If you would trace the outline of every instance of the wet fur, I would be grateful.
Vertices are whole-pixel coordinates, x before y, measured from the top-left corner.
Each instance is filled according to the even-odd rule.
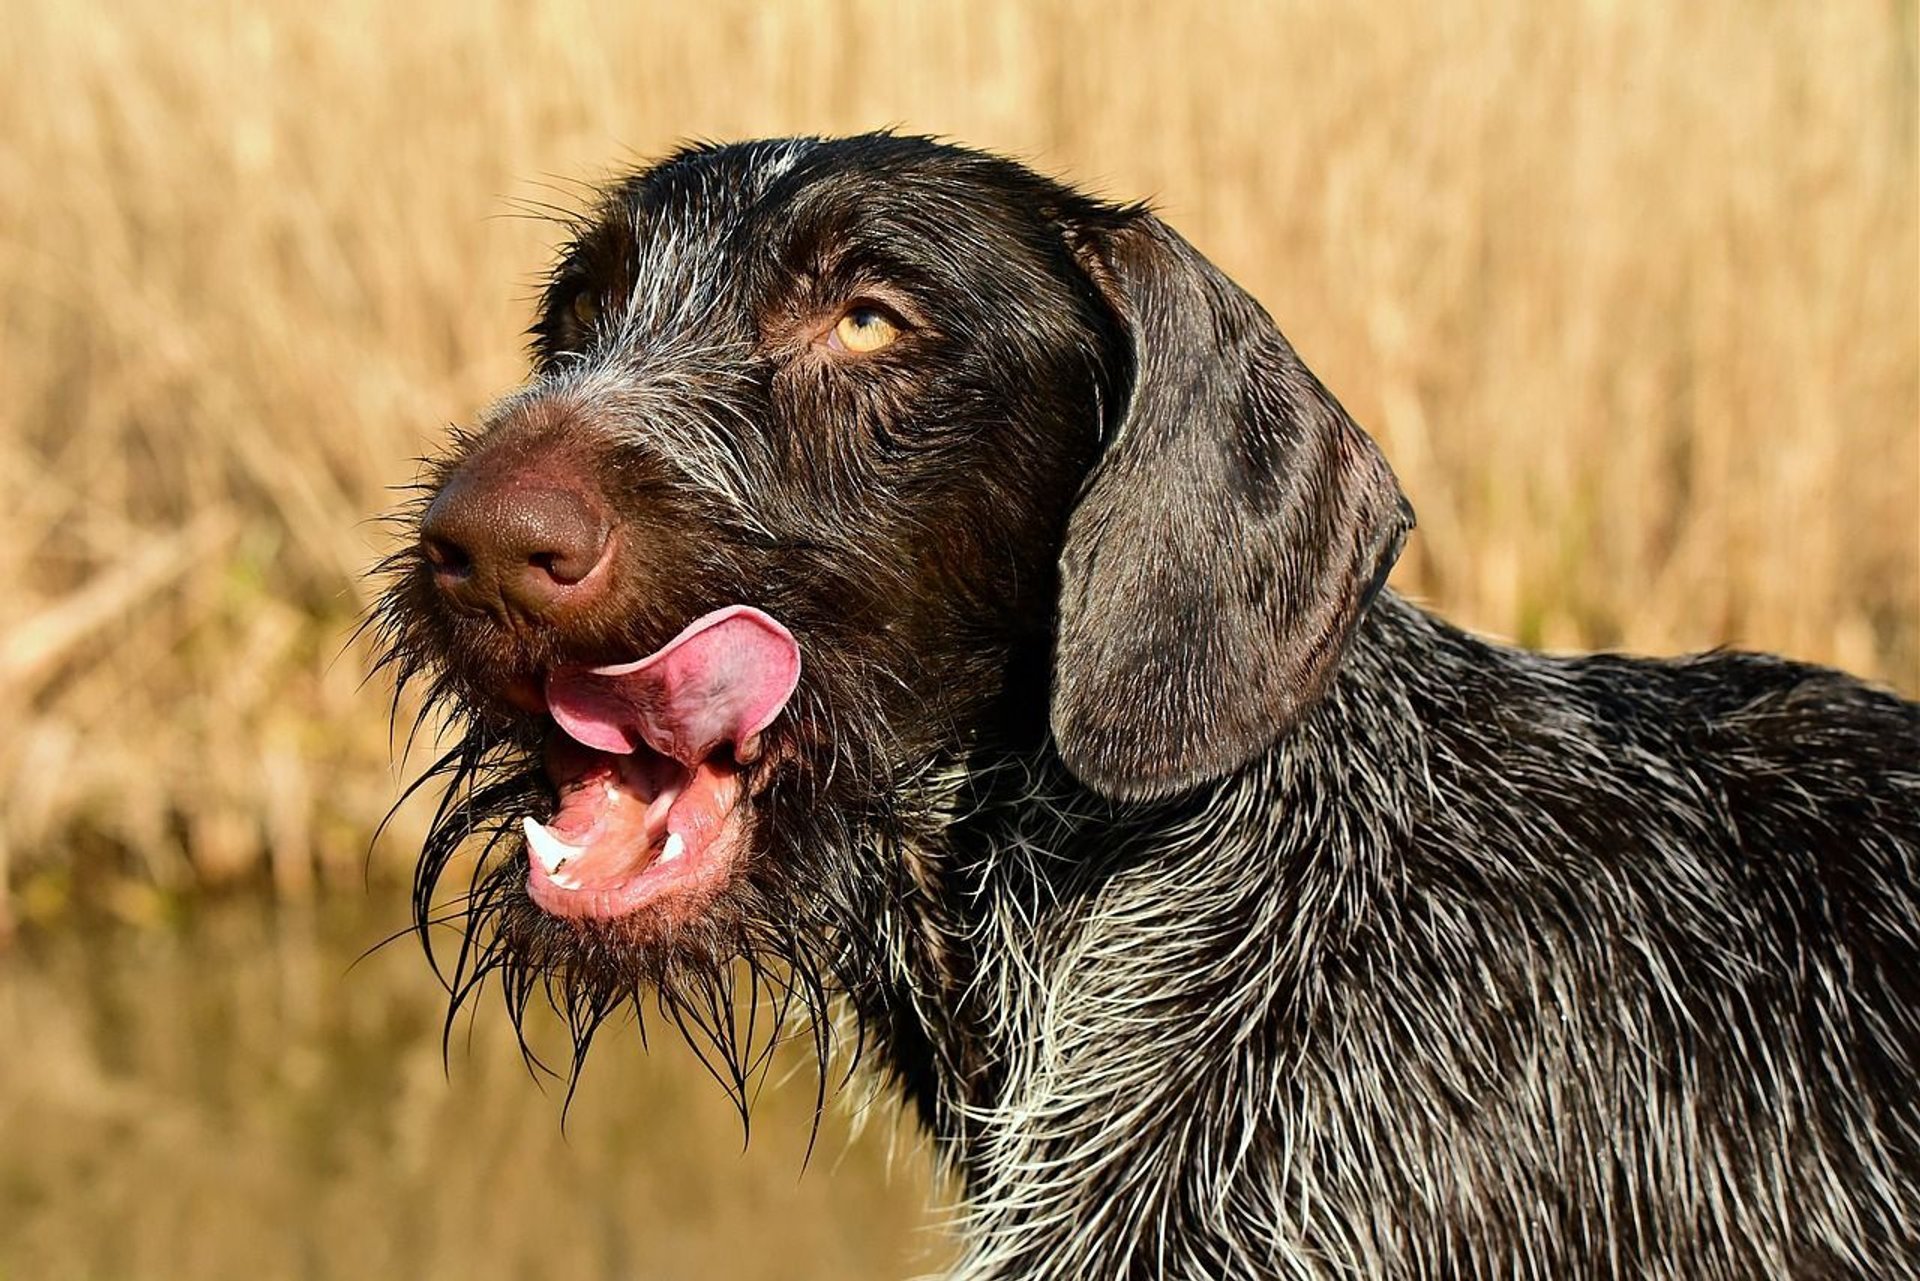
[[[627,606],[564,637],[479,632],[437,610],[411,553],[396,556],[378,626],[400,678],[423,681],[462,734],[436,775],[450,784],[416,882],[420,925],[450,919],[464,940],[446,972],[456,1003],[496,979],[516,1023],[537,998],[567,1014],[579,1057],[609,1014],[631,1005],[679,1026],[744,1108],[778,1029],[808,1028],[821,1059],[852,1047],[899,1085],[965,1184],[963,1277],[1871,1277],[1920,1270],[1920,708],[1843,675],[1762,655],[1552,658],[1481,642],[1376,587],[1406,528],[1389,472],[1252,305],[1138,209],[1103,205],[998,161],[914,138],[696,148],[617,186],[577,226],[536,325],[536,379],[452,450],[422,492],[487,450],[579,456],[688,565],[683,574],[635,563]],[[750,773],[760,845],[738,884],[695,923],[580,926],[532,907],[514,820],[551,802],[534,762],[542,730],[495,701],[500,678],[564,661],[646,654],[703,609],[739,598],[767,607],[800,636],[807,668],[768,759]],[[1260,422],[1234,476],[1281,486],[1220,500],[1217,479],[1181,495],[1179,467],[1157,463],[1105,495],[1102,521],[1189,501],[1244,502],[1273,520],[1269,580],[1299,579],[1277,625],[1300,637],[1247,726],[1215,673],[1175,671],[1153,724],[1101,726],[1103,664],[1056,670],[1070,644],[1177,665],[1194,655],[1180,627],[1072,637],[1113,610],[1058,617],[1063,547],[1069,592],[1099,588],[1083,532],[1148,388],[1193,361],[1146,358],[1134,252],[1178,263],[1262,369],[1285,366],[1277,407],[1215,396]],[[780,346],[781,316],[814,304],[745,270],[748,242],[817,264],[857,236],[924,246],[921,322],[942,339],[851,385]],[[566,304],[584,286],[627,301],[599,335],[577,333]],[[487,845],[465,895],[441,902],[456,852]],[[1297,555],[1299,528],[1334,530],[1342,555]],[[1196,529],[1195,564],[1230,552]]]

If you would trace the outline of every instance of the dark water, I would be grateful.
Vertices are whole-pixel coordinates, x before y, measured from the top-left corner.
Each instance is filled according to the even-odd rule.
[[[945,1257],[922,1147],[888,1102],[869,1107],[857,1126],[846,1105],[832,1111],[810,1165],[803,1166],[813,1094],[812,1069],[796,1063],[763,1092],[746,1149],[732,1107],[677,1040],[645,1053],[629,1025],[603,1033],[562,1132],[560,1087],[531,1080],[492,1000],[459,1033],[446,1071],[439,1044],[444,999],[410,939],[353,965],[358,954],[405,918],[402,904],[386,901],[314,912],[229,903],[171,929],[77,928],[28,936],[0,954],[0,1281],[76,1278],[892,1278],[934,1272]]]

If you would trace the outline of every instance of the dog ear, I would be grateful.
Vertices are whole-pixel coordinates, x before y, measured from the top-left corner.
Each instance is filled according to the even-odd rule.
[[[1063,557],[1050,725],[1064,762],[1084,783],[1109,796],[1133,800],[1163,796],[1226,775],[1258,755],[1295,724],[1329,685],[1350,634],[1397,558],[1414,518],[1383,455],[1302,363],[1263,308],[1173,231],[1147,212],[1127,211],[1106,227],[1071,236],[1080,261],[1131,339],[1131,397],[1070,517]]]

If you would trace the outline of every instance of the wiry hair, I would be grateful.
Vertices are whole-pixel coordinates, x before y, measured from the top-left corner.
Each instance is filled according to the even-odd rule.
[[[432,967],[449,989],[447,1028],[488,981],[495,983],[530,1062],[539,1062],[524,1033],[529,1004],[542,999],[564,1020],[572,1044],[567,1076],[571,1092],[598,1027],[617,1012],[630,1011],[644,1028],[651,1009],[683,1035],[747,1121],[750,1100],[779,1043],[797,1034],[807,1036],[818,1061],[821,1107],[836,1058],[850,1072],[860,1058],[859,1021],[837,1020],[831,1002],[849,991],[876,991],[887,964],[884,941],[846,924],[871,919],[874,903],[821,901],[819,887],[866,885],[863,880],[808,863],[748,881],[701,919],[655,934],[618,922],[595,924],[559,920],[540,911],[525,894],[526,860],[517,821],[551,804],[549,787],[538,769],[540,738],[508,718],[478,710],[465,698],[462,674],[434,666],[435,643],[409,602],[405,553],[388,570],[394,585],[370,620],[380,642],[379,666],[393,670],[397,690],[425,681],[415,729],[435,714],[447,719],[454,744],[408,788],[402,800],[435,785],[442,793],[414,876],[414,922]],[[914,826],[910,815],[883,812],[862,816],[826,802],[802,778],[788,778],[785,795],[769,806],[798,848],[818,852],[818,864],[833,864],[848,852],[898,840]],[[820,783],[874,769],[878,734],[861,732],[856,714],[831,712],[816,675],[803,701],[788,710],[796,737],[838,745],[843,758],[826,763]],[[463,853],[475,855],[468,885],[447,899],[445,878]],[[449,964],[435,948],[436,934],[452,926],[460,941]],[[810,893],[796,893],[795,879],[811,872]],[[835,1042],[842,1025],[857,1033],[852,1043]],[[873,862],[904,864],[875,851]]]
[[[1479,642],[1385,594],[1370,611],[1329,693],[1285,744],[1230,781],[1170,805],[1103,806],[1055,765],[1031,795],[1009,797],[982,826],[975,937],[1000,1084],[967,1108],[969,1278],[1102,1276],[1237,1277],[1874,1277],[1920,1255],[1920,932],[1913,903],[1920,836],[1920,717],[1913,706],[1836,674],[1763,656],[1723,654],[1665,663],[1543,657]]]
[[[821,1062],[866,1054],[900,1087],[965,1185],[963,1278],[1869,1277],[1920,1269],[1920,707],[1830,670],[1726,652],[1671,661],[1546,657],[1475,640],[1379,587],[1413,519],[1384,461],[1252,301],[1147,211],[1093,201],[1006,162],[919,139],[878,136],[695,148],[616,185],[575,231],[535,325],[537,376],[430,471],[422,504],[462,468],[564,457],[686,572],[623,561],[619,606],[558,628],[505,629],[448,615],[411,549],[396,556],[376,619],[387,665],[452,720],[456,744],[428,776],[447,787],[415,880],[418,925],[456,924],[462,943],[444,973],[456,1009],[491,978],[518,1027],[533,1000],[550,1001],[573,1032],[573,1073],[605,1018],[628,1006],[674,1024],[745,1111],[777,1037],[807,1035]],[[746,775],[754,839],[730,886],[694,919],[558,920],[532,904],[515,819],[553,803],[537,761],[546,726],[500,702],[500,684],[589,656],[647,654],[691,616],[741,599],[788,623],[807,659],[799,690]],[[767,335],[877,276],[916,314],[907,354],[857,373],[818,370]],[[480,850],[465,892],[440,900],[457,853]]]

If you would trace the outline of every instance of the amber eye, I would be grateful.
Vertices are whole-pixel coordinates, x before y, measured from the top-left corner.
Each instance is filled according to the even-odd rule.
[[[570,307],[575,322],[583,329],[592,328],[599,315],[599,304],[597,298],[589,291],[583,290],[573,298]]]
[[[833,349],[855,354],[866,354],[885,348],[897,340],[900,334],[900,328],[885,311],[871,305],[856,305],[848,310],[836,323],[828,340],[828,346]]]

